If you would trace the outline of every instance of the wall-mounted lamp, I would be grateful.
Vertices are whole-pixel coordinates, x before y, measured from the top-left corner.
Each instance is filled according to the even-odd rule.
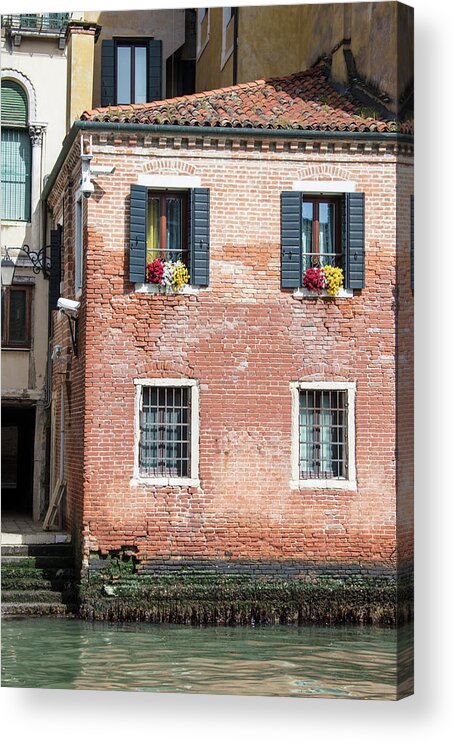
[[[41,272],[45,278],[49,279],[50,273],[50,260],[47,254],[49,246],[45,246],[37,250],[31,250],[29,246],[25,244],[18,248],[9,248],[5,247],[5,254],[2,258],[1,263],[2,285],[7,286],[12,285],[14,280],[15,270],[17,266],[17,261],[20,253],[24,252],[33,265],[33,272],[37,275]]]
[[[1,282],[4,287],[12,285],[14,279],[15,269],[16,269],[17,255],[11,255],[7,247],[5,247],[5,253],[1,260]]]

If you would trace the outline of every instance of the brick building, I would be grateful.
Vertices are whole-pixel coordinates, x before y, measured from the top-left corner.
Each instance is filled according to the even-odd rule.
[[[60,225],[61,245],[54,230],[52,307],[60,296],[80,302],[77,319],[53,311],[54,478],[65,480],[64,519],[79,545],[85,575],[121,556],[132,557],[133,575],[204,574],[307,581],[321,577],[384,581],[396,590],[396,577],[412,563],[413,416],[412,411],[413,335],[412,252],[413,133],[409,122],[400,122],[378,102],[375,111],[332,86],[329,69],[323,64],[289,77],[251,83],[154,103],[88,110],[72,128],[45,189],[50,229]],[[327,266],[343,268],[343,284],[336,296],[307,289],[309,270]],[[189,269],[189,280],[176,291],[154,282],[178,259]]]

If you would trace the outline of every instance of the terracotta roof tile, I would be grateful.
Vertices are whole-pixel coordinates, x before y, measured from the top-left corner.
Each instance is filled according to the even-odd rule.
[[[412,134],[412,122],[399,123],[391,116],[385,116],[379,104],[377,111],[357,100],[352,92],[339,93],[330,81],[328,68],[322,65],[285,77],[257,81],[150,103],[112,106],[84,111],[81,120],[166,125],[199,126],[234,128],[295,129],[314,131],[359,131],[382,132],[398,131]]]

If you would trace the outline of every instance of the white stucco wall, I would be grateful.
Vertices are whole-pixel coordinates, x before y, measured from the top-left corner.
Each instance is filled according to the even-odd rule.
[[[42,247],[43,229],[39,199],[45,178],[51,171],[60,151],[65,134],[66,118],[67,71],[66,50],[59,50],[57,39],[40,39],[23,37],[20,46],[10,47],[2,32],[1,49],[2,79],[10,77],[23,84],[29,96],[29,122],[44,125],[41,147],[32,147],[33,168],[35,181],[32,185],[32,219],[31,223],[2,221],[2,246],[17,247],[27,243],[32,250]],[[6,398],[25,395],[33,398],[44,391],[47,351],[47,330],[48,282],[41,275],[35,276],[29,267],[20,267],[16,272],[18,276],[31,276],[34,281],[32,324],[33,345],[31,351],[4,351],[2,361],[2,393]]]

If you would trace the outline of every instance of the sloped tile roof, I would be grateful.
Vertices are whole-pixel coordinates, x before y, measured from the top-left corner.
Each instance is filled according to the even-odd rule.
[[[330,81],[328,66],[321,65],[284,77],[257,81],[150,103],[111,106],[84,111],[81,120],[162,125],[235,128],[294,129],[313,131],[395,132],[412,133],[412,122],[398,124],[391,114],[385,115],[382,107],[378,105],[377,111],[357,100],[352,92],[339,93]]]

